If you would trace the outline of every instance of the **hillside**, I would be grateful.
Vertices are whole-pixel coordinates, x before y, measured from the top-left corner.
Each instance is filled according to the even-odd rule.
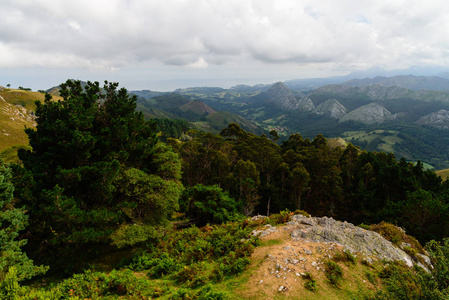
[[[14,145],[28,145],[28,139],[24,131],[25,127],[33,128],[36,124],[34,118],[35,102],[36,100],[43,101],[45,97],[43,93],[22,90],[8,89],[0,86],[0,152]],[[56,100],[59,97],[55,97]]]

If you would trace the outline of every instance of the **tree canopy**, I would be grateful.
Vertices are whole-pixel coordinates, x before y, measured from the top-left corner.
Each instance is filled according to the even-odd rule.
[[[163,224],[177,204],[177,200],[181,191],[180,176],[180,163],[175,153],[168,147],[157,145],[156,126],[153,122],[145,121],[142,114],[136,111],[136,96],[130,97],[124,88],[118,89],[118,84],[106,82],[102,90],[97,82],[93,83],[89,82],[83,87],[80,81],[68,81],[60,86],[63,100],[53,102],[50,95],[46,95],[45,103],[36,102],[37,129],[26,129],[32,149],[20,151],[19,156],[24,166],[21,177],[22,183],[32,180],[32,184],[19,184],[22,202],[30,208],[31,220],[50,243],[79,243],[105,241],[121,226],[132,223],[142,226]]]

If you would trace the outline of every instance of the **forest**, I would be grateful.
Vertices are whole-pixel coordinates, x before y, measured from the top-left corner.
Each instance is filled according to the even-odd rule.
[[[167,119],[145,120],[142,113],[136,111],[136,98],[115,83],[106,82],[102,89],[97,81],[82,87],[80,81],[68,81],[60,86],[63,100],[55,101],[47,94],[44,102],[36,102],[37,127],[25,129],[31,148],[19,149],[20,164],[0,162],[0,299],[140,299],[165,296],[174,299],[226,299],[226,294],[211,287],[209,283],[222,281],[242,272],[248,266],[251,253],[258,244],[257,238],[247,236],[260,223],[248,221],[248,217],[259,215],[270,216],[269,221],[275,224],[287,221],[291,211],[305,213],[315,216],[325,216],[363,226],[386,222],[399,226],[422,244],[427,244],[436,269],[430,275],[417,270],[395,269],[386,277],[396,279],[409,276],[413,282],[412,292],[403,297],[391,288],[368,298],[374,299],[447,299],[449,295],[449,194],[449,183],[425,168],[421,162],[411,163],[390,153],[366,151],[350,144],[345,147],[331,147],[322,134],[310,139],[294,133],[280,143],[276,130],[260,136],[246,131],[233,122],[217,134],[190,129],[187,122]],[[108,274],[91,269],[89,257],[98,257],[113,251],[124,254],[116,269]],[[170,276],[180,287],[174,290],[135,276],[133,271],[148,270],[149,279]],[[35,282],[47,277],[53,278],[52,284],[37,287]]]

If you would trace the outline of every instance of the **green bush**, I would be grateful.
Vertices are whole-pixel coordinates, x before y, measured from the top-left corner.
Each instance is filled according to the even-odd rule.
[[[147,252],[139,253],[128,266],[134,270],[142,271],[147,270],[150,275],[156,277],[167,275],[181,283],[186,283],[190,286],[199,286],[211,281],[220,281],[227,277],[241,273],[250,264],[250,257],[259,239],[250,235],[255,225],[244,222],[235,222],[218,225],[208,226],[200,228],[194,226],[186,229],[173,231],[160,238],[158,244]]]
[[[316,285],[316,281],[312,276],[311,274],[307,272],[302,278],[306,279],[306,281],[304,285],[305,289],[310,290],[308,291],[316,292],[317,288]]]
[[[333,261],[328,260],[330,261],[326,261],[325,266],[325,272],[327,279],[328,277],[329,282],[333,287],[340,288],[341,286],[341,281],[343,276],[343,272],[342,268],[338,264]]]
[[[270,215],[270,216],[268,219],[268,223],[270,223],[272,225],[283,224],[290,221],[294,213],[290,212],[287,208],[286,210],[282,211],[279,213]]]
[[[184,190],[180,200],[180,205],[181,209],[185,210],[186,216],[198,226],[203,226],[207,224],[220,224],[229,221],[234,221],[242,217],[239,213],[241,204],[230,197],[228,193],[224,191],[217,185],[211,186],[207,186],[199,184]]]
[[[356,257],[348,250],[342,250],[342,251],[335,253],[335,254],[332,258],[333,261],[338,262],[342,262],[355,265],[357,260],[356,261]]]
[[[113,298],[124,297],[127,299],[140,299],[151,296],[154,291],[148,287],[148,281],[143,278],[138,278],[128,269],[118,271],[114,270],[108,275],[100,272],[94,272],[90,270],[80,274],[76,274],[70,278],[65,280],[57,286],[62,294],[64,299],[72,297],[76,299],[76,297],[83,299],[99,299],[108,296],[112,296]]]

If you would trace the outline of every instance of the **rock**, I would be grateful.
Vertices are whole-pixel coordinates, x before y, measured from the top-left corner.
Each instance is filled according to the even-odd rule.
[[[311,226],[302,230],[294,230],[291,234],[292,238],[299,238],[316,242],[336,243],[344,247],[352,253],[360,253],[369,256],[374,256],[378,259],[391,260],[399,260],[403,261],[409,266],[413,266],[413,262],[409,255],[382,237],[378,233],[361,228],[349,223],[337,221],[332,218],[323,217],[321,218],[313,218],[316,225]],[[311,254],[311,250],[305,249],[303,253]],[[292,216],[297,220],[302,220],[303,216],[298,217]]]
[[[431,266],[429,267],[433,268],[430,258],[428,256],[418,253],[417,255],[423,259],[426,265]]]
[[[255,221],[267,218],[267,216],[259,215],[255,215],[257,216],[254,216],[250,219],[253,221]]]

